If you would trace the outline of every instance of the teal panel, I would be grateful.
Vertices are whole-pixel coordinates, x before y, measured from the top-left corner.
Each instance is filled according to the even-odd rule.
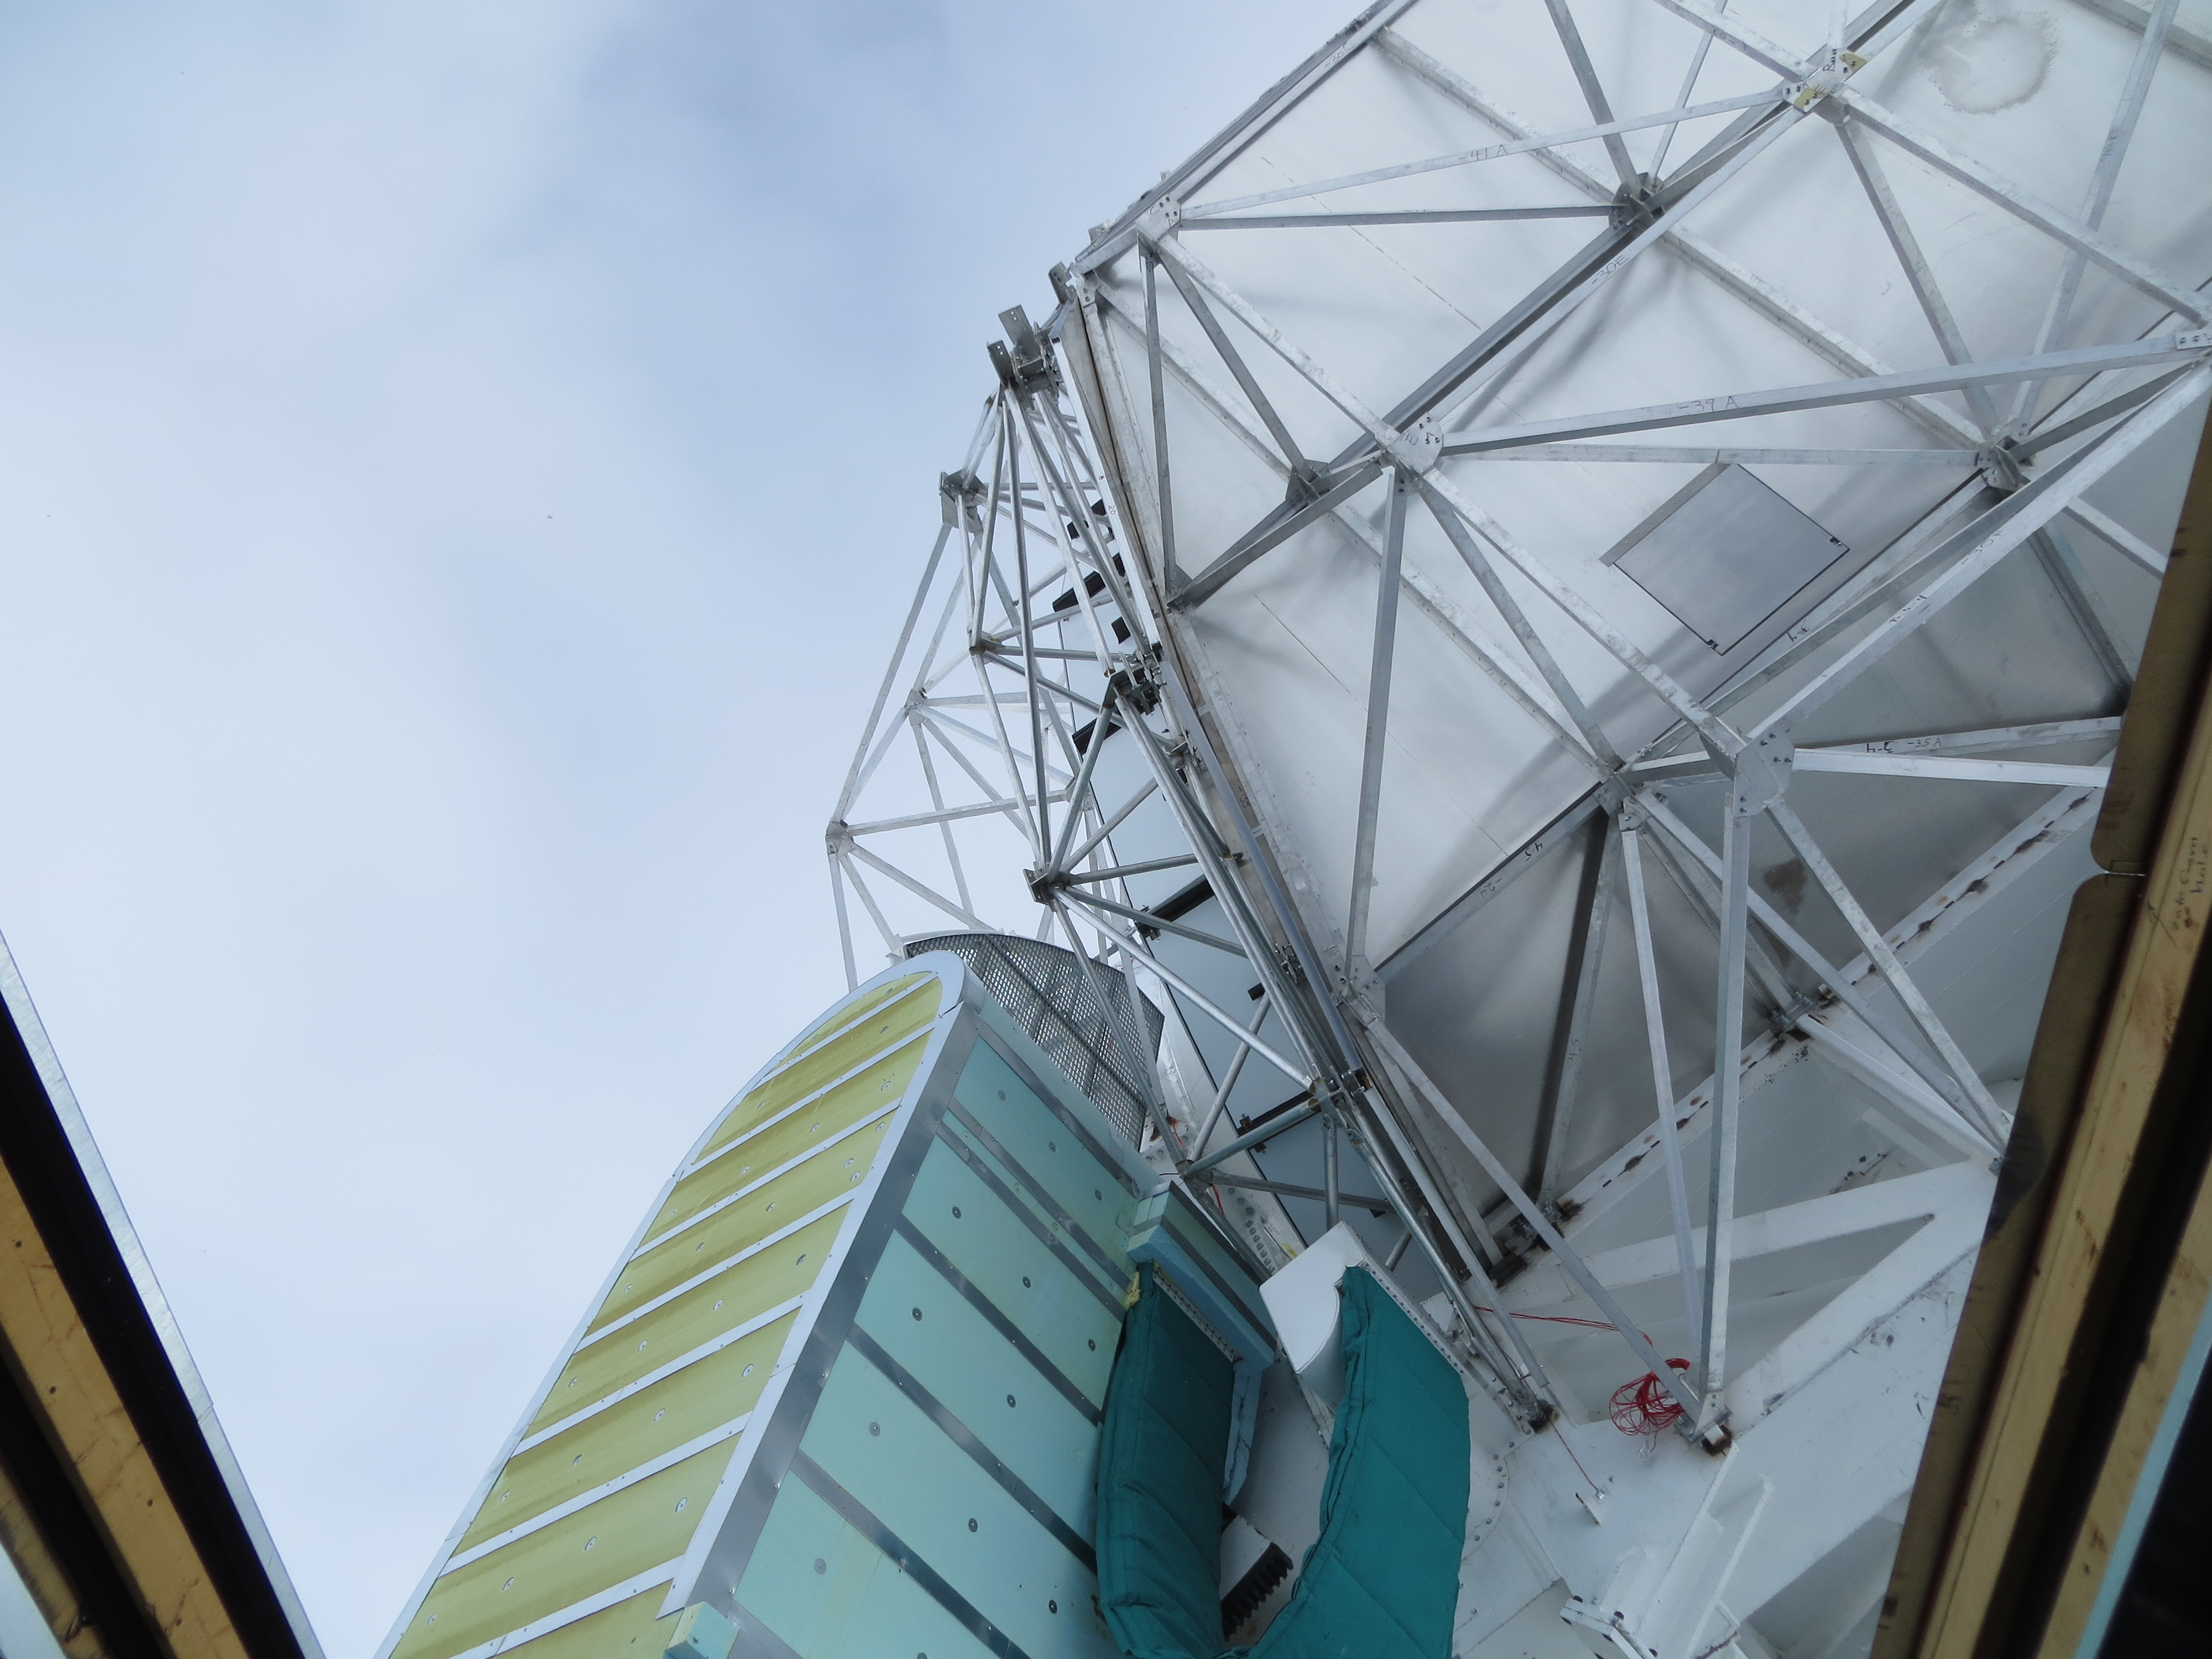
[[[1221,1479],[1226,1449],[1233,1382],[1232,1364],[1167,1296],[1153,1287],[1154,1269],[1142,1269],[1143,1293],[1129,1316],[1102,1429],[1097,1547],[1101,1607],[1122,1652],[1132,1659],[1198,1659],[1218,1652],[1222,1638],[1218,1596]]]
[[[1111,1659],[1114,1645],[1092,1607],[1092,1577],[1030,1513],[858,1352],[848,1347],[834,1364],[800,1446],[804,1452],[1032,1659]]]
[[[1230,1297],[1243,1322],[1272,1339],[1273,1331],[1264,1302],[1249,1272],[1226,1247],[1204,1218],[1196,1213],[1192,1201],[1178,1189],[1172,1189],[1164,1220],[1186,1250],[1207,1269],[1208,1291]]]
[[[1079,1278],[942,1141],[931,1146],[915,1178],[902,1212],[913,1224],[1094,1402],[1103,1402],[1119,1328],[1118,1310],[1102,1301],[1087,1278]]]
[[[1355,1652],[1370,1659],[1445,1659],[1449,1652],[1469,1493],[1470,1443],[1467,1396],[1458,1375],[1368,1272],[1352,1267],[1343,1277],[1340,1335],[1346,1386],[1335,1420],[1318,1539],[1307,1555],[1290,1601],[1251,1652],[1252,1659],[1334,1659]]]
[[[1090,1537],[1097,1432],[1088,1420],[902,1239],[890,1239],[858,1312],[858,1323],[1079,1534]]]
[[[990,1651],[915,1581],[797,1479],[787,1479],[780,1491],[738,1590],[738,1601],[805,1659],[987,1659]]]
[[[1117,1172],[1106,1167],[988,1043],[978,1042],[956,1088],[956,1099],[1041,1190],[1050,1208],[1067,1216],[1103,1249],[1125,1279],[1132,1269],[1117,1222],[1131,1199]],[[1102,1137],[1109,1133],[1101,1122],[1091,1132]]]
[[[1321,1533],[1303,1564],[1290,1601],[1249,1655],[1255,1659],[1448,1659],[1470,1488],[1468,1401],[1459,1376],[1371,1275],[1355,1267],[1344,1274],[1340,1333],[1346,1376],[1321,1505]],[[1218,1480],[1230,1414],[1231,1365],[1164,1296],[1146,1294],[1130,1316],[1103,1429],[1097,1543],[1101,1603],[1128,1659],[1202,1659],[1220,1650],[1218,1594]]]

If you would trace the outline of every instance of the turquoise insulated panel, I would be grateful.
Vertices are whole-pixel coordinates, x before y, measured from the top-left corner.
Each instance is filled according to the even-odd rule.
[[[1449,1654],[1469,1495],[1471,1448],[1467,1396],[1458,1375],[1370,1273],[1352,1267],[1343,1276],[1340,1337],[1346,1384],[1335,1420],[1318,1539],[1306,1556],[1290,1601],[1250,1653],[1254,1659],[1443,1659]]]
[[[1222,1471],[1227,1444],[1233,1387],[1232,1363],[1154,1283],[1156,1269],[1140,1268],[1140,1298],[1127,1319],[1106,1401],[1100,1445],[1096,1549],[1101,1612],[1122,1652],[1132,1659],[1195,1659],[1218,1652],[1221,1644],[1218,1589]]]
[[[1249,1654],[1251,1659],[1449,1659],[1469,1493],[1470,1441],[1467,1397],[1458,1375],[1370,1273],[1356,1267],[1343,1275],[1340,1337],[1346,1386],[1336,1416],[1317,1540],[1307,1554],[1289,1602]],[[1109,1391],[1100,1463],[1098,1577],[1105,1619],[1127,1659],[1201,1659],[1219,1650],[1218,1595],[1219,1509],[1214,1477],[1225,1441],[1231,1381],[1229,1363],[1163,1295],[1146,1295],[1130,1317]]]

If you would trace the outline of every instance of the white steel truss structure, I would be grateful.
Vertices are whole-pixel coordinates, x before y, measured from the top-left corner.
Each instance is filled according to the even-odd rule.
[[[1229,1217],[1264,1272],[1341,1218],[1450,1319],[1521,1433],[1504,1522],[1472,1531],[1461,1650],[1563,1617],[1602,1650],[1674,1656],[1862,1651],[2011,1122],[2011,1103],[2101,787],[2212,375],[2212,225],[2200,176],[2212,125],[2212,28],[2172,0],[2067,0],[2047,15],[1990,0],[1882,0],[1867,10],[1759,0],[1388,0],[1364,13],[1054,272],[1058,307],[1042,324],[1011,310],[982,422],[942,487],[937,538],[827,837],[848,968],[951,928],[1032,933],[1128,971],[1168,1016],[1145,1139],[1161,1170]],[[1671,1398],[1672,1435],[1616,1433],[1606,1398],[1644,1374]]]

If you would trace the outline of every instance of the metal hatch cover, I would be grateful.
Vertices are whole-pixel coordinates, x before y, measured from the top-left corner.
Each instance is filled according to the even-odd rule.
[[[1717,653],[1725,656],[1805,592],[1824,572],[1850,552],[1849,547],[1741,465],[1716,463],[1707,467],[1607,553],[1601,562],[1615,565]]]

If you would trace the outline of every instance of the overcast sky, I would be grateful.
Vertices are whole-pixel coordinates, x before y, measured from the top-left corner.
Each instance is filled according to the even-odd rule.
[[[989,375],[981,349],[1006,304],[1050,308],[1044,270],[1342,22],[1352,0],[1126,0],[1120,6],[740,0],[32,3],[0,11],[0,920],[332,1659],[371,1652],[669,1167],[735,1085],[842,988],[819,840],[838,778]]]

